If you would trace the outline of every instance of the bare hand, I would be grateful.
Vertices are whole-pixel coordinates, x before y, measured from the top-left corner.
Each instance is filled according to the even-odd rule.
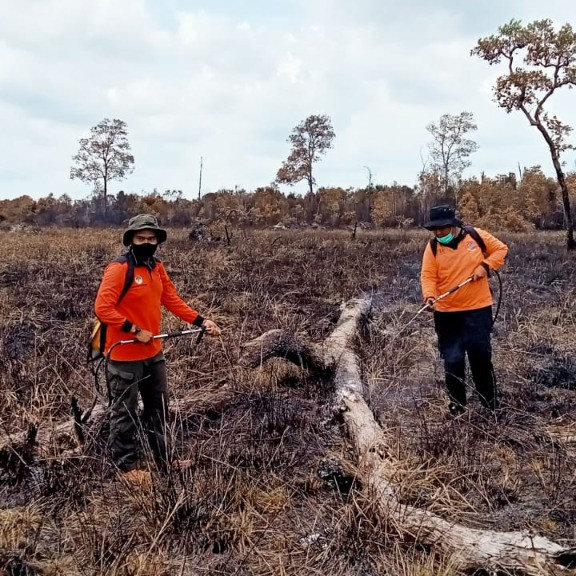
[[[205,319],[203,325],[207,333],[211,336],[219,336],[221,333],[221,331],[217,324],[211,320]]]
[[[430,297],[426,299],[425,303],[428,311],[433,312],[436,310],[435,303],[435,299],[431,297]]]
[[[474,271],[472,275],[472,280],[475,281],[487,277],[487,273],[488,274],[486,269],[483,265],[479,265]]]
[[[139,342],[145,344],[146,344],[150,343],[153,339],[154,334],[148,330],[142,329],[140,331],[135,334],[135,339]]]

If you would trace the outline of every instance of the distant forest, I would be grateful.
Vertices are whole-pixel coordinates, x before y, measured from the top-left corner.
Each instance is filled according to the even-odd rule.
[[[240,228],[260,228],[274,226],[293,228],[311,226],[334,228],[358,225],[371,228],[419,226],[425,219],[431,206],[443,203],[455,204],[462,219],[472,224],[494,230],[527,231],[534,229],[557,230],[564,226],[560,189],[555,179],[545,176],[539,166],[521,171],[519,175],[512,173],[491,178],[484,176],[463,180],[457,190],[452,189],[447,196],[433,175],[424,174],[415,188],[402,185],[372,185],[362,189],[320,188],[315,192],[302,195],[291,193],[285,194],[275,186],[262,187],[250,192],[242,189],[211,192],[193,200],[184,198],[180,190],[155,191],[144,195],[123,193],[108,194],[105,206],[103,194],[97,191],[85,199],[73,200],[65,194],[57,198],[54,194],[35,200],[28,196],[0,201],[0,225],[4,228],[20,224],[40,226],[85,227],[93,226],[122,225],[136,213],[148,212],[158,216],[163,225],[190,227],[206,226],[222,231],[224,226]],[[575,206],[576,186],[576,172],[570,172],[565,176],[571,195],[571,205]]]

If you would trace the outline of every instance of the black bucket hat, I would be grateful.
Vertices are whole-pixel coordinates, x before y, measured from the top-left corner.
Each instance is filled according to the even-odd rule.
[[[159,244],[165,242],[167,238],[167,231],[159,226],[157,218],[150,214],[139,214],[130,219],[128,223],[128,227],[123,234],[123,244],[126,246],[130,246],[132,242],[132,237],[136,231],[145,230],[152,230],[156,233],[157,239]]]
[[[462,221],[456,218],[454,208],[448,205],[441,205],[430,208],[429,222],[424,223],[423,227],[429,230],[446,226],[462,226]]]

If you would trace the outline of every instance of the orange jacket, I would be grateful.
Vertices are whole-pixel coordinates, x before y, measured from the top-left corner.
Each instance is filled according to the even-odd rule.
[[[422,262],[421,281],[422,294],[425,302],[428,298],[435,298],[470,277],[478,265],[486,263],[491,270],[496,270],[503,265],[508,251],[507,246],[499,240],[484,230],[476,228],[486,247],[486,257],[477,242],[467,233],[462,237],[455,248],[445,246],[438,242],[435,256],[429,242],[424,251]],[[492,305],[492,297],[487,277],[467,284],[436,303],[436,311],[461,311],[477,309]]]
[[[134,324],[156,335],[160,333],[161,323],[161,309],[162,305],[186,322],[201,325],[204,320],[197,311],[189,307],[179,296],[161,261],[155,261],[155,265],[151,270],[146,266],[134,266],[134,280],[119,305],[117,302],[125,282],[128,262],[113,262],[107,265],[95,300],[95,312],[99,319],[107,325],[105,354],[116,341],[133,339],[130,329]],[[119,345],[113,349],[111,359],[119,361],[130,361],[150,358],[161,352],[162,344],[159,338],[148,344],[135,343]]]

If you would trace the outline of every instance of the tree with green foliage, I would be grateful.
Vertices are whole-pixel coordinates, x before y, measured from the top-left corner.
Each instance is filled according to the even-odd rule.
[[[101,187],[103,193],[104,211],[105,217],[107,212],[108,182],[112,180],[121,180],[133,171],[134,158],[130,152],[130,146],[127,136],[127,127],[126,123],[118,119],[111,120],[105,119],[91,129],[91,137],[79,140],[80,146],[78,153],[73,158],[75,166],[71,167],[70,178],[80,180]]]
[[[458,202],[458,187],[464,170],[472,164],[468,159],[471,154],[477,151],[478,147],[476,142],[465,137],[469,132],[477,130],[472,113],[463,111],[458,115],[443,114],[438,124],[430,123],[426,128],[433,138],[432,142],[428,145],[432,162],[431,169],[438,173],[443,193],[446,198],[451,190],[453,193],[455,202]]]
[[[313,187],[316,183],[313,174],[313,164],[319,160],[321,155],[325,154],[328,149],[332,148],[332,142],[335,136],[331,123],[330,117],[326,115],[312,115],[295,127],[288,140],[292,145],[292,149],[288,157],[277,172],[276,182],[293,185],[303,180],[307,181],[310,193],[313,194]]]
[[[545,108],[556,91],[566,86],[570,88],[576,85],[576,35],[570,25],[566,24],[556,31],[551,21],[546,18],[523,26],[520,21],[513,20],[498,29],[499,34],[480,39],[471,53],[494,65],[504,61],[507,67],[506,73],[498,77],[494,89],[495,102],[508,113],[518,109],[542,135],[548,146],[559,185],[561,189],[568,250],[575,249],[573,218],[571,214],[569,192],[560,157],[563,152],[575,147],[566,140],[573,128],[563,123],[554,115],[547,112]]]

